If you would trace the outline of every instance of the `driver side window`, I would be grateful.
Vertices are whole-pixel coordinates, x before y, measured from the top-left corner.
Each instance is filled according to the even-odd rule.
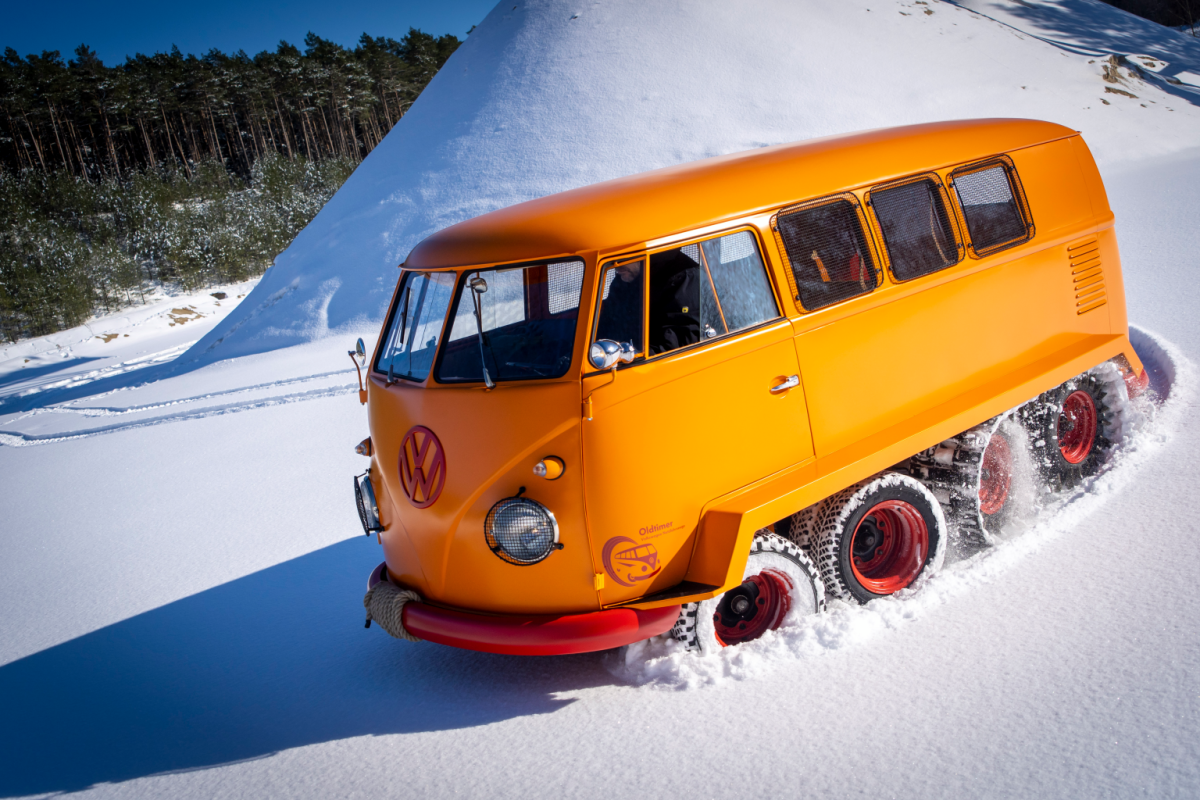
[[[621,343],[630,341],[638,355],[643,354],[645,258],[636,258],[614,262],[606,266],[603,276],[601,299],[594,340],[607,339]]]
[[[602,277],[602,288],[594,340],[607,339],[620,343],[630,342],[640,357],[652,357],[742,330],[779,317],[779,313],[755,236],[746,230],[605,265]]]

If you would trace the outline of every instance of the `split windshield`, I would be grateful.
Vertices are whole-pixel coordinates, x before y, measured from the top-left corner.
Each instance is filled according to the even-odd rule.
[[[439,382],[471,382],[483,380],[484,363],[492,380],[499,381],[562,377],[570,365],[584,271],[583,261],[575,260],[518,268],[504,268],[467,272],[459,285],[454,315],[436,377]],[[480,319],[475,317],[477,299]]]
[[[505,381],[562,377],[570,367],[584,268],[583,261],[576,260],[530,266],[468,271],[460,276],[452,272],[406,272],[375,367],[384,374],[419,382],[425,380],[433,367],[439,341],[444,339],[435,378],[440,382],[483,382],[484,363],[491,381]],[[447,313],[453,306],[448,335],[443,337]]]
[[[419,382],[425,380],[431,369],[457,275],[448,272],[434,273],[406,272],[389,330],[375,365],[376,370],[388,374],[390,378],[403,378]]]

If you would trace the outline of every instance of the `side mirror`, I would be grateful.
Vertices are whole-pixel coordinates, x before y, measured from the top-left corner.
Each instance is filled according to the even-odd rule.
[[[365,363],[365,346],[362,338],[358,338],[354,350],[348,351],[348,355],[350,355],[358,373],[359,397],[361,405],[367,403],[367,391],[363,383],[361,368]]]
[[[589,361],[594,367],[604,370],[615,368],[620,363],[631,363],[636,357],[636,351],[631,342],[620,343],[607,339],[601,339],[593,343],[589,349]]]
[[[476,293],[481,295],[486,292],[488,288],[486,280],[478,275],[474,275],[468,282],[469,287]]]

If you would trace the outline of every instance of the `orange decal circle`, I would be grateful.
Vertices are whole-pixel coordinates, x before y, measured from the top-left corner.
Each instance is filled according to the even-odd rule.
[[[444,488],[447,470],[444,450],[436,435],[428,428],[419,425],[411,428],[402,440],[398,460],[398,470],[402,489],[409,500],[416,508],[426,508],[436,502]]]
[[[602,560],[606,573],[618,584],[625,587],[631,587],[655,577],[661,570],[656,547],[651,544],[638,544],[632,539],[622,536],[611,537],[605,544],[602,553]]]

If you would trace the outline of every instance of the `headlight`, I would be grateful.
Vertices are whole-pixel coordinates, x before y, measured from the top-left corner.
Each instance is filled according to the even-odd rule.
[[[368,473],[364,473],[355,477],[354,483],[357,509],[366,535],[384,530],[380,521],[376,497]]]
[[[543,561],[554,549],[562,549],[563,545],[558,542],[559,530],[555,517],[547,508],[529,498],[513,497],[501,500],[493,506],[486,517],[484,526],[487,545],[500,558],[514,565],[530,565]]]

